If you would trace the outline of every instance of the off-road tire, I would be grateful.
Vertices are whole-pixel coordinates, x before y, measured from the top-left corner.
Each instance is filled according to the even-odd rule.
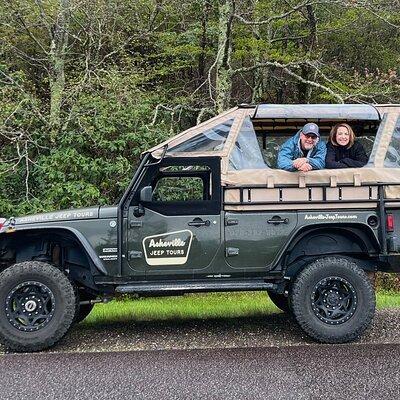
[[[282,311],[286,313],[291,313],[292,311],[290,307],[289,300],[289,298],[283,294],[279,294],[275,292],[269,291],[268,292],[269,297],[273,304],[277,307]]]
[[[325,343],[343,343],[353,341],[359,338],[371,324],[375,310],[375,295],[373,287],[365,272],[355,263],[340,257],[327,257],[314,261],[299,273],[294,282],[290,294],[290,299],[293,313],[297,322],[306,333],[317,341]],[[319,313],[321,301],[317,301],[315,296],[324,298],[330,294],[322,292],[320,288],[329,287],[329,282],[344,282],[347,286],[349,295],[340,298],[348,297],[352,299],[351,306],[347,305],[342,308],[349,314],[344,314],[341,322],[336,322],[330,317],[326,317],[327,321],[323,320],[323,313]],[[344,300],[337,300],[342,305]],[[321,306],[326,310],[325,303]],[[334,299],[337,294],[333,293]]]
[[[0,274],[0,342],[8,349],[18,352],[28,352],[39,351],[51,347],[64,336],[70,327],[74,319],[76,299],[73,286],[68,278],[61,270],[47,263],[36,261],[27,261],[10,266]],[[29,290],[31,283],[33,287],[41,288],[43,286],[48,292],[51,297],[52,310],[47,320],[40,326],[29,328],[38,330],[23,331],[23,324],[18,324],[18,319],[11,319],[9,312],[9,299],[17,288],[21,286],[27,285]],[[16,323],[14,327],[12,322]]]

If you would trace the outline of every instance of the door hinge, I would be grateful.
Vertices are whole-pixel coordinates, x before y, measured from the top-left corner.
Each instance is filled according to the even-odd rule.
[[[225,221],[225,226],[231,226],[238,225],[239,222],[238,219],[236,219],[226,218]]]
[[[231,257],[239,255],[239,248],[229,247],[227,247],[226,250],[226,257]]]
[[[129,255],[129,260],[142,258],[143,257],[143,253],[140,251],[130,251],[128,255]]]
[[[130,227],[133,228],[137,227],[141,227],[143,226],[143,222],[141,221],[131,220],[130,223]]]

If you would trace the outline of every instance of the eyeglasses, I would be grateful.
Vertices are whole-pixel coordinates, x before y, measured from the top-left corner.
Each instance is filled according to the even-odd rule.
[[[318,138],[319,137],[313,134],[307,134],[301,133],[308,139],[312,139],[310,140],[316,141]]]

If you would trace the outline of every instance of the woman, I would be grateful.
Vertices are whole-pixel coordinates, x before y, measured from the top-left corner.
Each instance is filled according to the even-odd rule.
[[[329,169],[363,167],[368,162],[368,158],[364,149],[364,148],[360,142],[355,140],[355,135],[351,127],[345,123],[339,123],[332,128],[327,146],[326,163],[325,167]]]

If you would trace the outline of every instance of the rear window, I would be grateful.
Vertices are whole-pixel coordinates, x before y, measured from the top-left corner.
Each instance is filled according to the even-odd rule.
[[[384,162],[384,166],[390,168],[400,168],[400,116],[397,120],[391,139],[385,158]]]

